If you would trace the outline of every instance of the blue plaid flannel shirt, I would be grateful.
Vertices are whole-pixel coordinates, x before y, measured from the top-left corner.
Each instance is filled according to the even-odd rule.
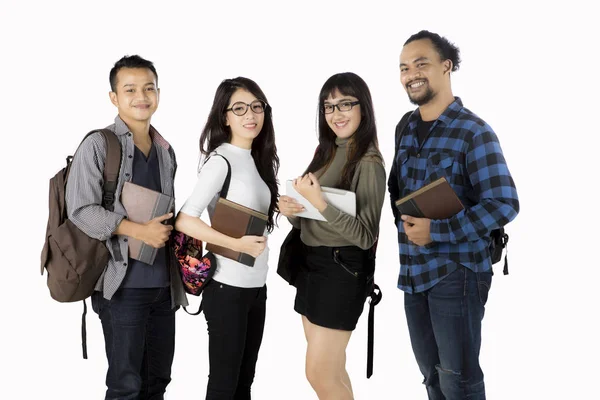
[[[443,112],[432,126],[422,146],[418,144],[417,125],[420,115],[418,108],[411,116],[393,163],[388,183],[393,207],[396,200],[443,176],[448,180],[465,207],[463,211],[448,219],[431,221],[430,229],[433,242],[426,246],[418,246],[408,241],[401,219],[397,218],[400,263],[399,288],[408,293],[418,293],[429,289],[446,276],[462,265],[476,272],[490,271],[492,267],[489,251],[490,234],[492,230],[503,226],[515,218],[520,208],[515,185],[507,166],[497,137],[489,125],[462,105],[460,98],[456,97],[454,102]]]

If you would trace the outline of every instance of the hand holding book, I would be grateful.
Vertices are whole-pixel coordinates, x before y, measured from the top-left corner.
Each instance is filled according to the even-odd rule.
[[[293,186],[295,190],[313,205],[319,212],[323,212],[327,206],[327,202],[323,198],[321,187],[317,177],[313,174],[309,172],[309,173],[305,175],[294,180]]]
[[[141,225],[137,238],[153,248],[159,248],[164,247],[170,236],[174,226],[164,223],[173,217],[173,213],[169,213],[157,217]]]
[[[401,219],[404,221],[404,229],[407,236],[410,241],[419,246],[425,246],[432,243],[430,227],[431,219],[427,218],[418,218],[406,215],[402,215]]]
[[[246,235],[236,240],[237,245],[235,250],[242,253],[248,254],[255,258],[259,256],[264,250],[266,246],[266,236],[260,236]]]
[[[296,213],[297,214],[305,211],[305,207],[301,204],[294,198],[286,195],[282,195],[279,199],[278,204],[278,208],[281,214],[285,216],[290,218],[297,217]]]
[[[444,219],[449,218],[461,211],[464,207],[454,191],[446,179],[444,177],[432,182],[396,201],[395,204],[401,217],[404,222],[404,230],[410,241],[420,246],[424,246],[432,242],[430,231],[430,223],[432,219]]]
[[[211,227],[217,231],[230,237],[238,239],[235,248],[228,248],[211,243],[207,243],[206,250],[227,258],[234,260],[251,267],[254,265],[255,259],[264,249],[266,245],[266,239],[262,236],[265,231],[268,219],[267,215],[221,197],[218,200],[211,218]]]
[[[445,219],[453,216],[465,208],[450,185],[444,177],[430,183],[398,200],[395,203],[400,215],[408,215],[413,217],[435,219]]]
[[[316,177],[311,173],[302,178],[286,181],[286,192],[287,196],[282,196],[279,203],[280,209],[285,216],[298,217],[326,221],[321,212],[329,205],[351,216],[356,216],[356,196],[354,192],[335,188],[325,187],[321,187]],[[318,200],[312,198],[318,195]],[[301,193],[306,193],[307,198]],[[319,187],[312,187],[316,184]]]
[[[174,199],[162,193],[129,182],[125,182],[121,194],[121,202],[127,213],[127,219],[139,225],[131,228],[133,234],[129,234],[128,245],[130,258],[141,261],[152,266],[157,253],[157,249],[164,246],[173,228],[170,224],[166,225],[162,224],[173,216],[172,212],[174,205]]]

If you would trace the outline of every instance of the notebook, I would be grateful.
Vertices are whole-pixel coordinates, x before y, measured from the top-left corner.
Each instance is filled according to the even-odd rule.
[[[440,219],[446,219],[451,217],[465,208],[450,185],[444,177],[442,177],[400,199],[395,202],[396,207],[401,215],[407,215],[419,218]]]
[[[353,217],[356,217],[356,196],[354,192],[335,188],[321,187],[323,197],[327,203]],[[299,217],[313,219],[322,221],[326,221],[319,211],[306,199],[302,196],[294,189],[292,180],[287,180],[286,185],[286,195],[293,198],[305,207],[305,211],[295,214]]]
[[[127,217],[130,221],[142,224],[147,222],[156,217],[166,214],[174,210],[174,198],[161,193],[129,182],[125,182],[121,194],[121,201],[127,213]],[[152,265],[154,262],[158,249],[146,244],[142,241],[128,236],[129,256],[130,258]]]
[[[211,227],[219,232],[231,237],[238,238],[248,235],[259,236],[263,236],[265,231],[268,219],[267,215],[239,204],[223,198],[219,198],[215,206],[214,212],[211,218]],[[222,256],[239,262],[250,267],[254,266],[255,258],[248,254],[236,251],[207,242],[206,250]]]

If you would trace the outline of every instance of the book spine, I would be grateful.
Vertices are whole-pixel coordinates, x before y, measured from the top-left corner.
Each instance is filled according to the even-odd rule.
[[[156,200],[156,202],[150,219],[152,219],[165,214],[169,212],[173,207],[174,199],[168,196],[164,195],[159,195]]]
[[[402,215],[407,215],[418,218],[424,218],[424,216],[422,212],[417,205],[413,198],[399,205],[397,205],[398,212]]]
[[[150,265],[153,265],[154,263],[157,252],[158,249],[155,248],[146,244],[147,243],[142,243],[139,255],[138,256],[138,260]]]
[[[245,235],[262,236],[264,232],[266,226],[266,222],[260,218],[254,216],[250,216],[247,227]],[[255,258],[248,254],[244,253],[240,253],[237,261],[241,263],[250,267],[253,267],[255,262]]]
[[[267,221],[266,221],[254,216],[250,216],[247,227],[245,236],[246,235],[248,235],[263,236]]]
[[[240,252],[238,257],[237,261],[249,267],[253,267],[255,262],[255,258],[248,254]]]

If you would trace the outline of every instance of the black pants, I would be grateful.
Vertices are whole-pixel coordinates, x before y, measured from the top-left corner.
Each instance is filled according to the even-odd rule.
[[[208,327],[209,337],[209,351],[210,369],[206,400],[249,400],[259,350],[262,340],[264,327],[266,306],[266,285],[260,288],[240,288],[213,281],[203,290],[203,307]]]
[[[173,361],[175,341],[175,313],[178,308],[171,308],[170,287],[145,289],[123,288],[118,290],[110,301],[103,298],[101,292],[95,292],[92,297],[92,306],[95,312],[99,314],[103,327],[108,365],[106,380],[107,388],[105,399],[126,400],[162,400],[167,386],[171,379],[171,366]]]

